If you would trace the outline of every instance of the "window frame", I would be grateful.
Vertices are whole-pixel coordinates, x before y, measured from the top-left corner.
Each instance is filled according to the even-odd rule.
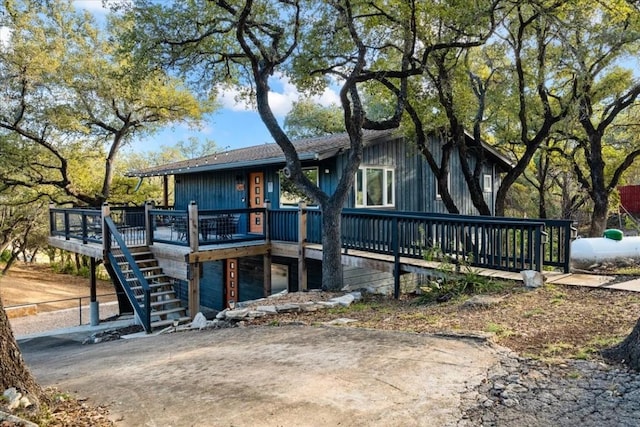
[[[484,174],[483,177],[483,192],[488,193],[492,193],[493,191],[493,178],[491,174]]]
[[[293,203],[283,203],[283,189],[282,180],[287,178],[283,176],[280,169],[277,174],[279,179],[279,192],[278,203],[280,209],[298,209],[298,204],[301,199],[298,199],[298,202]],[[319,166],[306,166],[302,168],[303,173],[307,170],[315,170],[316,174],[316,180],[315,184],[319,187],[320,183],[320,170]],[[307,207],[312,208],[317,208],[318,205],[309,201],[307,203]]]
[[[361,165],[356,173],[354,180],[354,206],[357,208],[373,209],[378,208],[391,208],[395,207],[396,194],[395,193],[396,186],[395,169],[393,166],[381,165]],[[368,203],[367,190],[367,170],[376,170],[377,169],[382,171],[382,194],[381,196],[382,204],[370,205]],[[362,193],[362,203],[359,202],[359,193]],[[363,178],[360,186],[359,177]],[[389,179],[391,179],[391,183],[389,183]],[[390,189],[391,194],[388,193]]]

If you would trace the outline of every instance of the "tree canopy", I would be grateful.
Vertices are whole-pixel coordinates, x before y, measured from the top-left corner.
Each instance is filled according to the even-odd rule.
[[[143,69],[135,63],[131,54],[119,48],[117,35],[131,24],[124,19],[112,15],[109,24],[111,34],[99,31],[90,15],[76,11],[71,1],[47,2],[29,0],[22,2],[4,2],[0,14],[0,26],[8,29],[9,37],[0,48],[0,93],[5,101],[0,106],[0,132],[7,136],[0,147],[3,161],[14,166],[1,177],[4,183],[23,188],[50,188],[44,192],[57,202],[71,202],[82,205],[97,206],[110,199],[114,168],[118,152],[136,135],[153,132],[171,123],[199,120],[204,112],[212,111],[213,105],[208,99],[198,99],[179,80],[158,69]],[[76,160],[85,156],[95,157],[95,165],[85,172],[96,175],[87,180],[80,175]],[[94,186],[95,178],[100,178],[100,185]]]

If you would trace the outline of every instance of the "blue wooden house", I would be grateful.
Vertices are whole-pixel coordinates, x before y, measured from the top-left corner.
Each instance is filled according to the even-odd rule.
[[[184,209],[194,200],[201,209],[232,209],[262,206],[265,200],[269,200],[273,209],[285,209],[296,208],[300,197],[287,191],[281,171],[285,165],[284,155],[277,144],[269,143],[225,152],[132,172],[129,176],[173,176],[175,187],[175,209]],[[381,209],[402,211],[447,213],[437,191],[435,178],[424,158],[413,143],[394,131],[365,131],[363,160],[351,195],[344,208]],[[349,148],[349,139],[347,133],[307,139],[294,142],[306,173],[321,189],[330,194],[340,178]],[[483,167],[482,186],[487,204],[493,209],[495,194],[500,184],[500,176],[511,168],[509,160],[487,144],[468,138],[468,145],[473,149],[483,149],[486,163]],[[477,211],[471,203],[466,183],[461,171],[458,156],[451,156],[449,184],[451,193],[462,215],[476,215]],[[439,159],[443,141],[434,135],[429,141],[434,158]],[[474,159],[470,159],[471,166],[474,167]]]
[[[50,207],[50,245],[91,257],[92,272],[102,260],[118,291],[121,312],[134,311],[148,330],[191,319],[198,311],[217,310],[284,290],[294,291],[320,287],[322,251],[321,233],[322,213],[311,201],[308,206],[298,203],[302,196],[284,176],[285,159],[277,144],[263,144],[132,172],[131,177],[162,176],[165,184],[164,207],[121,208],[104,205],[102,210]],[[476,267],[517,272],[527,269],[541,271],[546,265],[569,271],[570,240],[574,237],[571,221],[498,218],[475,215],[456,153],[451,156],[449,190],[462,214],[446,214],[432,172],[414,144],[394,131],[365,131],[364,136],[364,157],[342,215],[343,282],[350,287],[400,292],[401,278],[413,276],[405,273],[431,274],[435,265],[424,259],[430,248],[438,247],[447,257]],[[329,194],[335,188],[347,157],[350,143],[346,134],[295,141],[306,175]],[[482,153],[482,186],[487,204],[492,207],[501,174],[511,167],[508,160],[487,145],[468,138],[469,153]],[[439,158],[443,141],[434,136],[429,141],[434,158]],[[174,185],[174,208],[167,208],[170,178]],[[478,159],[470,158],[471,167]]]
[[[200,211],[260,208],[269,200],[271,211],[297,210],[300,197],[288,184],[282,172],[285,165],[284,155],[278,145],[271,143],[233,150],[133,172],[129,176],[145,177],[154,176],[173,177],[175,197],[174,204],[176,211],[184,211],[194,201]],[[414,144],[395,131],[365,131],[363,160],[355,180],[354,187],[345,207],[368,210],[447,213],[437,191],[435,178],[427,163]],[[264,296],[265,266],[262,255],[204,261],[199,268],[200,305],[218,310],[224,307],[231,301],[242,301]],[[346,133],[307,139],[294,142],[307,176],[326,192],[331,193],[339,180],[349,149],[349,139]],[[273,249],[270,261],[272,293],[285,289],[298,290],[300,281],[307,280],[304,287],[314,288],[320,286],[321,269],[320,260],[309,259],[303,268],[295,256]],[[490,147],[469,137],[468,142],[470,148],[483,150],[486,163],[483,167],[482,182],[486,203],[492,207],[501,174],[511,167],[509,160]],[[367,268],[345,266],[345,282],[354,288],[392,286],[394,277],[388,272],[380,272]],[[461,171],[458,157],[454,154],[451,158],[449,186],[451,194],[462,214],[473,215],[477,213],[471,202]],[[240,234],[261,232],[264,218],[259,212],[238,220],[233,232]],[[429,141],[435,158],[439,158],[442,142],[435,134]],[[302,279],[301,268],[307,269],[306,279]],[[229,278],[229,274],[237,275],[237,284]],[[307,201],[309,210],[315,209],[312,201]],[[229,282],[234,284],[234,289],[229,289]]]

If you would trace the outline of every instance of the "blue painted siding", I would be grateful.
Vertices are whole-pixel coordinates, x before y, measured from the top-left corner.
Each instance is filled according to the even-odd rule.
[[[200,305],[217,310],[222,310],[224,307],[224,301],[223,276],[224,270],[222,261],[213,261],[211,262],[206,262],[202,264],[202,274],[200,280]]]
[[[395,172],[395,205],[394,210],[446,213],[445,205],[437,197],[436,180],[427,162],[412,142],[406,142],[400,138],[364,147],[362,166],[383,166],[392,167]],[[280,185],[278,172],[284,165],[271,165],[263,167],[216,172],[176,175],[175,180],[175,209],[186,209],[190,201],[196,201],[200,209],[247,208],[248,178],[249,172],[260,171],[265,174],[265,198],[271,201],[273,208],[279,209]],[[461,213],[468,215],[477,215],[477,211],[471,201],[457,153],[455,150],[451,157],[450,170],[450,187],[451,193]],[[330,194],[336,187],[347,159],[347,154],[343,153],[334,158],[321,161],[304,163],[304,167],[317,167],[319,171],[319,186],[326,192]],[[487,174],[492,176],[494,193],[483,193],[487,204],[493,209],[494,194],[500,183],[498,174],[494,173],[492,165],[485,165],[482,175]],[[441,141],[434,136],[429,139],[430,148],[437,162],[441,156]],[[355,207],[355,194],[352,190],[344,207],[349,208]],[[472,169],[475,164],[475,157],[469,162]]]

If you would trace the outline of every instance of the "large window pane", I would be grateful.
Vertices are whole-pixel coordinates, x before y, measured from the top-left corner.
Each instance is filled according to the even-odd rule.
[[[394,206],[395,197],[394,192],[395,185],[394,178],[394,169],[386,167],[370,167],[362,166],[356,174],[355,185],[355,203],[356,207],[377,207]]]
[[[375,169],[371,168],[366,171],[367,182],[366,180],[367,206],[382,206],[383,204],[384,175],[382,169]]]
[[[314,206],[313,201],[297,188],[293,182],[282,174],[282,172],[279,172],[280,184],[280,207],[297,207],[300,200],[305,202],[310,206]],[[318,186],[319,184],[319,173],[317,167],[313,167],[309,168],[303,168],[303,172],[311,182]]]

